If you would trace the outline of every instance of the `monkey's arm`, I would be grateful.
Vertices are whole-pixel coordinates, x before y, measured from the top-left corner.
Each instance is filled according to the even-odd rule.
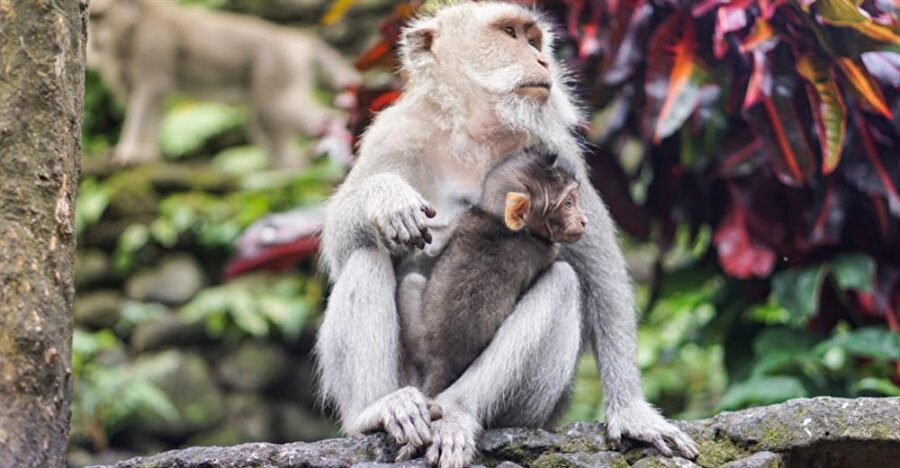
[[[584,320],[602,379],[609,436],[616,442],[624,435],[651,443],[666,455],[671,455],[670,444],[683,456],[694,458],[698,453],[695,445],[689,437],[662,417],[657,410],[647,403],[643,394],[637,359],[636,316],[632,285],[616,235],[616,228],[603,202],[588,181],[586,171],[581,163],[579,173],[581,187],[579,194],[589,221],[587,230],[579,242],[564,246],[561,253],[578,274],[583,295]]]
[[[394,251],[419,243],[423,246],[430,238],[425,224],[426,216],[434,216],[434,211],[423,197],[402,177],[395,173],[384,172],[364,177],[357,177],[353,184],[349,178],[328,203],[322,237],[322,253],[325,264],[334,279],[339,275],[348,256],[357,249],[377,245]]]

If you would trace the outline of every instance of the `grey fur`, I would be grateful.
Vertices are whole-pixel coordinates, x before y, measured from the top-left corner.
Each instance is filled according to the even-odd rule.
[[[503,93],[501,84],[507,68],[525,77],[530,70],[511,62],[491,71],[492,61],[504,59],[508,40],[486,39],[485,25],[505,15],[535,15],[529,10],[508,3],[481,2],[452,5],[414,23],[408,31],[431,31],[433,50],[401,51],[409,81],[401,99],[379,114],[361,141],[358,163],[329,202],[322,240],[322,261],[334,286],[316,346],[323,396],[335,404],[347,434],[384,428],[398,443],[427,448],[426,457],[443,468],[460,467],[472,462],[476,439],[483,427],[509,424],[542,426],[551,416],[568,389],[582,343],[591,342],[602,376],[609,436],[615,441],[627,435],[653,444],[664,453],[670,453],[669,444],[688,458],[697,455],[693,442],[644,400],[636,358],[636,323],[633,293],[614,225],[602,201],[590,185],[581,149],[569,130],[578,123],[578,111],[563,84],[563,72],[555,61],[548,62],[553,81],[548,100],[540,104]],[[561,247],[560,259],[524,294],[485,350],[453,384],[434,398],[444,411],[441,420],[432,421],[427,398],[413,386],[419,381],[407,372],[400,346],[401,326],[396,307],[396,275],[393,258],[414,269],[428,264],[452,238],[454,222],[479,198],[481,181],[486,169],[506,155],[538,143],[576,165],[580,203],[590,221],[580,241]],[[422,239],[426,227],[434,239],[422,252],[409,255],[413,239]],[[552,58],[552,30],[539,18],[534,17],[548,39],[539,54]],[[487,68],[484,84],[471,80]],[[429,220],[425,214],[433,207],[437,215]]]
[[[557,164],[556,156],[533,150],[511,156],[489,171],[485,178],[480,203],[459,217],[453,237],[430,273],[423,300],[415,297],[424,287],[424,277],[416,272],[403,280],[398,291],[398,308],[400,312],[404,347],[415,371],[424,375],[422,389],[427,396],[434,396],[451,384],[482,352],[514,308],[518,299],[555,260],[559,244],[550,239],[561,229],[574,225],[582,230],[583,215],[575,202],[569,209],[557,205],[574,184],[574,168],[567,163]],[[526,194],[530,200],[526,228],[515,232],[505,225],[506,195],[511,192]],[[567,226],[568,218],[577,218]]]

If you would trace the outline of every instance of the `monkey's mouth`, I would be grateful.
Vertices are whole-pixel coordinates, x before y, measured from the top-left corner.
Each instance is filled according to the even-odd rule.
[[[539,89],[550,90],[551,86],[550,82],[536,81],[529,81],[521,84],[517,87],[521,90],[530,89]]]
[[[542,103],[547,101],[550,95],[551,83],[544,81],[528,81],[519,85],[516,90],[516,94],[525,98],[535,100]]]

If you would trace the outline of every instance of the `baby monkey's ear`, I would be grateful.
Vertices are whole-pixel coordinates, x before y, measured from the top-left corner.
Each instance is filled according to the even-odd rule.
[[[526,194],[515,192],[509,192],[506,197],[505,220],[506,226],[512,230],[517,231],[523,229],[525,225],[525,217],[530,205],[530,197]]]

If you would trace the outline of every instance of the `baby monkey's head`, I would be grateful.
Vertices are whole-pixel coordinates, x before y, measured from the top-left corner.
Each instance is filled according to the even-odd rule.
[[[526,228],[530,233],[554,242],[577,242],[584,232],[587,219],[579,205],[578,190],[574,167],[569,161],[554,154],[532,149],[511,156],[499,164],[487,174],[483,191],[483,209],[502,216],[507,227],[515,232]]]

